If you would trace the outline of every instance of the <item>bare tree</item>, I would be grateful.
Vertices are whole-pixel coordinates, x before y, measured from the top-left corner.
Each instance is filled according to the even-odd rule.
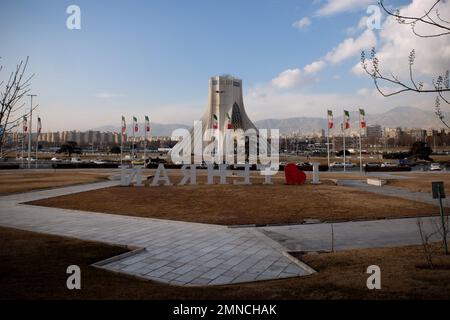
[[[399,76],[393,74],[387,75],[382,72],[380,66],[380,61],[377,56],[376,49],[372,48],[369,58],[364,51],[361,54],[361,64],[366,73],[370,75],[378,92],[385,97],[389,97],[395,95],[407,92],[424,93],[432,93],[436,94],[435,105],[435,113],[443,124],[450,129],[450,127],[444,119],[444,115],[441,109],[441,101],[450,106],[450,94],[449,71],[448,69],[433,79],[430,89],[424,89],[424,85],[423,81],[417,81],[414,76],[414,65],[416,52],[413,48],[410,53],[408,58],[409,70],[409,78],[408,82],[402,81]],[[379,0],[379,4],[387,14],[394,17],[399,24],[407,25],[411,25],[413,34],[422,38],[444,37],[450,35],[450,24],[449,19],[443,17],[436,6],[443,0],[438,0],[433,3],[429,9],[425,11],[423,15],[415,16],[410,16],[401,14],[400,10],[391,11],[385,5],[383,0]],[[427,26],[432,30],[429,34],[418,30],[420,26]],[[391,89],[386,89],[382,88],[381,84],[388,84]]]
[[[424,230],[423,226],[423,222],[421,218],[418,218],[416,222],[419,230],[419,232],[421,239],[425,259],[431,269],[434,269],[433,258],[433,252],[432,247],[430,243],[430,238],[436,233],[427,234]]]
[[[17,64],[15,70],[11,72],[7,81],[0,81],[0,147],[3,145],[5,138],[13,129],[19,126],[22,122],[23,115],[28,115],[29,113],[18,114],[25,104],[21,102],[22,98],[30,91],[30,82],[34,75],[34,74],[28,77],[25,76],[29,58],[27,57],[25,61],[21,60],[19,64]],[[0,64],[0,75],[3,70],[3,66]]]
[[[417,221],[416,221],[421,239],[424,255],[428,265],[431,269],[435,268],[433,260],[433,256],[437,254],[436,250],[433,248],[437,248],[433,244],[438,239],[446,240],[445,236],[448,232],[449,220],[448,214],[442,224],[436,219],[431,218],[425,220],[429,223],[428,231],[425,230],[423,220],[422,218],[417,218]],[[443,242],[441,242],[443,248],[444,246]],[[439,252],[443,252],[440,249]],[[447,253],[444,251],[445,255]]]

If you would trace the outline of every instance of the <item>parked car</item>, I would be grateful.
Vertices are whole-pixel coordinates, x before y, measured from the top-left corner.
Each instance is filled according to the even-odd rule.
[[[62,161],[58,158],[54,157],[50,159],[52,160],[50,161]]]
[[[99,164],[99,165],[107,163],[103,160],[94,160],[93,163],[95,164]]]
[[[343,168],[344,166],[345,165],[341,162],[333,162],[331,163],[330,164],[330,168]]]
[[[391,168],[399,166],[396,164],[398,163],[389,162],[385,162],[381,164],[381,167],[387,168]]]
[[[76,157],[72,157],[71,160],[72,163],[81,163],[82,162],[80,158]]]
[[[206,169],[207,167],[207,165],[205,161],[202,161],[201,163],[196,166],[196,168],[201,169]]]
[[[134,165],[144,165],[144,160],[138,159],[140,160],[133,160],[132,163]]]
[[[355,165],[351,162],[346,162],[342,165],[346,168],[353,168]]]
[[[369,162],[365,164],[365,167],[370,168],[379,168],[380,166],[380,164],[375,162]]]
[[[430,166],[430,171],[441,171],[443,169],[439,163],[432,163]]]
[[[334,162],[330,164],[330,167],[335,168],[343,168],[344,166],[345,165],[341,162]]]

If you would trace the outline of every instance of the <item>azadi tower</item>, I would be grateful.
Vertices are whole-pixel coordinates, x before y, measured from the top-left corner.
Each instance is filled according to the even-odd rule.
[[[201,118],[202,126],[202,131],[191,129],[191,145],[193,154],[194,140],[200,141],[202,134],[203,138],[203,148],[213,140],[216,135],[218,129],[222,136],[227,132],[242,132],[235,130],[240,129],[244,132],[249,129],[254,129],[258,136],[258,131],[256,127],[248,117],[244,108],[242,84],[242,80],[228,75],[210,77],[209,84],[208,108]],[[172,150],[172,152],[179,152],[181,148],[188,138],[184,137]],[[219,147],[223,147],[223,142]]]

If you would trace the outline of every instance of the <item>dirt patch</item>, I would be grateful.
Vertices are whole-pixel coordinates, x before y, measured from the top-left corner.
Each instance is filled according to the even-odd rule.
[[[13,172],[15,173],[7,172],[2,172],[0,175],[0,195],[4,195],[42,189],[52,188],[78,184],[96,182],[106,180],[108,176],[108,173],[68,172]]]
[[[29,202],[31,205],[45,206],[126,215],[205,223],[228,225],[255,224],[260,225],[286,223],[301,223],[304,219],[335,220],[370,219],[439,214],[438,208],[428,204],[393,197],[389,197],[330,184],[318,185],[287,186],[282,184],[264,185],[256,184],[250,186],[226,185],[166,186],[156,187],[115,187]]]
[[[228,300],[237,299],[382,299],[450,299],[450,269],[431,270],[426,268],[417,268],[416,265],[425,263],[420,246],[398,248],[355,250],[335,253],[302,256],[302,259],[319,272],[310,276],[254,283],[207,287],[179,287],[148,281],[110,272],[89,266],[93,263],[124,252],[123,248],[97,243],[0,227],[0,299],[224,299]],[[67,276],[66,268],[74,263],[82,269],[82,290],[67,290],[66,285]],[[382,273],[382,290],[367,290],[366,285],[367,276],[366,268],[373,264],[380,266]],[[450,265],[450,256],[439,256],[434,259],[441,265]]]

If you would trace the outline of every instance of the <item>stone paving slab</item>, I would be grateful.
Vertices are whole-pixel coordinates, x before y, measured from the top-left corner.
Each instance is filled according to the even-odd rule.
[[[224,284],[302,276],[311,274],[311,270],[291,261],[283,255],[284,247],[253,228],[230,228],[223,226],[126,216],[26,205],[20,203],[51,197],[108,187],[117,185],[116,180],[98,183],[54,189],[0,197],[0,225],[26,230],[114,244],[146,248],[139,252],[104,264],[98,263],[99,267],[148,279],[178,285],[205,285]]]

